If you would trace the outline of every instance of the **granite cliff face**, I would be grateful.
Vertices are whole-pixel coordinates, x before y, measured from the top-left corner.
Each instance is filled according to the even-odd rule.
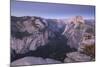
[[[36,50],[37,47],[45,45],[48,41],[48,31],[46,27],[47,27],[46,21],[39,17],[22,17],[17,19],[19,20],[15,19],[18,17],[12,17],[11,20],[12,21],[11,26],[12,27],[11,30],[11,47],[14,51],[15,50],[16,53],[18,53],[22,54],[28,52],[30,50]]]
[[[76,48],[76,50],[79,46],[82,40],[83,34],[84,34],[85,26],[84,28],[85,22],[82,16],[77,16],[75,17],[74,17],[70,19],[68,19],[67,23],[66,21],[66,26],[64,32],[63,31],[62,35],[66,35],[65,36],[68,40],[67,44],[72,48]]]
[[[90,51],[89,54],[85,53],[84,51],[86,47],[83,45],[88,45],[95,44],[94,31],[94,26],[93,22],[91,25],[90,21],[85,20],[82,16],[77,16],[69,19],[63,20],[65,19],[47,19],[39,17],[33,16],[27,16],[19,17],[11,16],[11,62],[17,63],[13,61],[15,61],[20,60],[22,58],[31,56],[34,57],[40,57],[44,59],[44,58],[48,58],[57,60],[61,62],[75,62],[72,60],[70,60],[69,54],[73,55],[79,53],[80,59],[79,61],[85,61],[90,61],[91,56],[88,56],[92,53]],[[74,57],[72,56],[73,59],[77,60],[76,56]],[[88,34],[91,37],[87,39]],[[86,56],[85,60],[84,58],[81,57],[84,56],[85,58]],[[87,58],[89,59],[87,60],[86,59],[86,57]],[[47,63],[46,61],[45,63]],[[33,62],[32,64],[34,64]],[[82,51],[82,54],[81,53]],[[80,55],[83,55],[81,56]],[[12,64],[13,66],[13,63]]]

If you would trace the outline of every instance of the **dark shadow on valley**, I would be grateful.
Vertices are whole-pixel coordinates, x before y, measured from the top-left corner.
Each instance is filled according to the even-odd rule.
[[[64,58],[65,60],[66,54],[67,53],[72,52],[77,50],[73,48],[69,48],[71,47],[67,45],[67,40],[65,36],[61,35],[57,35],[57,36],[53,38],[49,38],[50,41],[45,45],[43,46],[38,47],[35,51],[30,51],[24,54],[17,54],[14,50],[10,50],[12,51],[11,54],[11,62],[12,62],[18,59],[29,56],[38,57],[46,58],[50,58],[58,60],[63,62]]]

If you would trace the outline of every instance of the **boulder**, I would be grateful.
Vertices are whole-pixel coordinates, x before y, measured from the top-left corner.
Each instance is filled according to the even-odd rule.
[[[70,52],[72,53],[68,53],[66,54],[67,58],[72,59],[69,61],[73,62],[74,61],[75,62],[82,62],[91,61],[91,57],[86,55],[79,52]],[[67,61],[66,60],[66,62],[67,62]],[[71,61],[71,60],[72,60],[72,61]]]

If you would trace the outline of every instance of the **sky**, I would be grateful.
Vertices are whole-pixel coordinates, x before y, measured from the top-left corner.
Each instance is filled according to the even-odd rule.
[[[17,17],[24,16],[41,16],[39,17],[54,19],[63,18],[63,19],[75,16],[83,16],[85,18],[94,19],[95,17],[95,6],[84,5],[80,5],[68,4],[64,4],[50,3],[35,2],[30,2],[24,1],[26,2],[21,1],[17,1],[11,0],[11,15],[14,16],[19,16]]]

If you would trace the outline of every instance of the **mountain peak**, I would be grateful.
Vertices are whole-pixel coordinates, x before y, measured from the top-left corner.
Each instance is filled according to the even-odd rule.
[[[70,23],[79,24],[84,24],[85,22],[84,23],[84,18],[81,16],[76,16],[71,18],[67,21]]]

